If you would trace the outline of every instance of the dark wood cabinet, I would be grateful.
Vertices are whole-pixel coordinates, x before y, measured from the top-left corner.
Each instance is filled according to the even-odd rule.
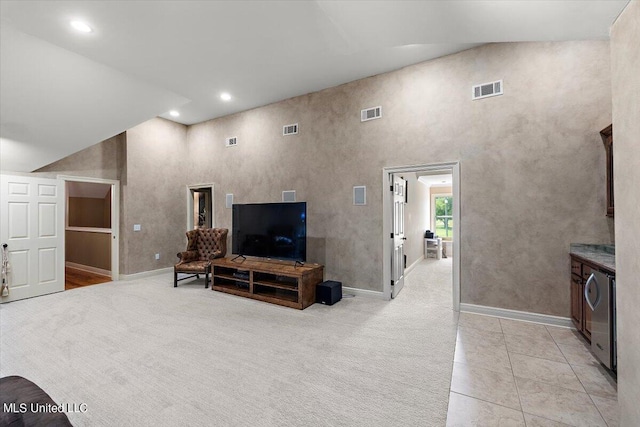
[[[614,186],[613,163],[613,146],[612,125],[609,125],[600,132],[606,152],[606,215],[612,217],[614,216]]]
[[[581,330],[583,329],[583,285],[581,277],[573,274],[571,276],[571,318],[573,322],[576,329]]]

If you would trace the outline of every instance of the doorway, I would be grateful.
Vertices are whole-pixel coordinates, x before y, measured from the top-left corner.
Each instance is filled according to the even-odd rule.
[[[118,280],[119,276],[119,181],[102,179],[65,176],[59,178],[64,181],[65,209],[65,290],[101,283]]]
[[[200,184],[196,185],[187,186],[187,231],[199,228],[211,228],[215,227],[214,214],[214,184]]]
[[[458,311],[460,304],[460,243],[460,209],[459,162],[405,166],[383,168],[383,236],[383,294],[386,300],[394,298],[399,294],[403,283],[397,288],[397,277],[403,277],[405,268],[414,266],[406,264],[406,257],[401,258],[397,256],[398,240],[396,234],[397,224],[401,222],[406,230],[402,238],[406,245],[418,247],[426,246],[425,232],[429,230],[442,239],[441,244],[442,255],[452,258],[453,309]],[[422,214],[421,222],[424,226],[411,226],[411,218],[406,221],[403,215],[410,210],[399,207],[394,182],[398,178],[409,178],[405,193],[405,204],[420,196],[416,184],[420,180],[420,186],[431,180],[433,184],[429,185],[428,210]],[[448,199],[437,199],[439,205],[445,204],[445,209],[436,209],[431,197],[444,193],[441,189],[448,190]],[[446,188],[441,181],[447,175],[450,180],[450,187]],[[425,247],[424,256],[431,252]],[[435,184],[435,180],[440,180],[440,185]],[[400,214],[404,218],[397,218]]]

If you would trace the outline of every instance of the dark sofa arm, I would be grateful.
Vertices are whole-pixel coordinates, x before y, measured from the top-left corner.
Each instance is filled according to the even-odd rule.
[[[42,389],[34,383],[20,376],[8,376],[0,379],[0,400],[3,404],[14,404],[14,406],[19,412],[15,410],[6,412],[3,410],[0,414],[0,426],[37,426],[60,427],[72,427],[67,415],[63,412],[34,411],[33,407],[37,408],[41,405],[57,406],[56,402]],[[21,405],[24,405],[25,412],[20,411]]]

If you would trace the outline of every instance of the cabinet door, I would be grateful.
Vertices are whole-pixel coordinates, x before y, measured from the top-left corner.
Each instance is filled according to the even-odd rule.
[[[580,277],[572,274],[571,277],[571,318],[577,330],[582,331],[583,329],[583,286],[582,281]]]
[[[582,263],[572,258],[571,261],[571,273],[576,275],[578,276],[582,276]]]

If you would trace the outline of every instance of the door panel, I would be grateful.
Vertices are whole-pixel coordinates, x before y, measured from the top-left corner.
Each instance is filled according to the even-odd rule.
[[[59,190],[58,180],[20,176],[0,175],[0,243],[6,243],[9,263],[8,281],[10,290],[9,296],[1,297],[1,303],[47,294],[64,290],[64,236],[62,232],[64,224],[64,207],[63,192]]]
[[[24,239],[28,238],[29,208],[29,204],[20,202],[9,202],[8,207],[8,239]]]
[[[583,299],[584,297],[582,281],[580,277],[573,274],[571,276],[571,317],[574,324],[578,330],[583,330]]]
[[[19,250],[17,251],[9,251],[8,255],[10,259],[11,270],[10,279],[10,285],[12,289],[27,285],[29,276],[29,250]]]
[[[392,290],[391,295],[394,299],[404,285],[404,242],[406,238],[404,234],[404,220],[406,181],[398,176],[393,176],[393,203],[394,207],[392,220],[393,224],[392,228],[393,232],[392,240],[393,244],[392,269]]]
[[[57,217],[56,212],[56,204],[50,203],[39,203],[39,210],[38,214],[39,224],[38,230],[39,230],[38,236],[42,238],[43,237],[56,237],[57,233],[56,226]]]
[[[39,257],[38,261],[39,271],[39,277],[38,284],[48,283],[54,281],[55,281],[57,275],[56,272],[56,248],[40,248],[39,251]]]
[[[55,197],[57,192],[57,187],[54,185],[43,184],[39,184],[38,187],[40,197],[41,196],[46,196]]]

